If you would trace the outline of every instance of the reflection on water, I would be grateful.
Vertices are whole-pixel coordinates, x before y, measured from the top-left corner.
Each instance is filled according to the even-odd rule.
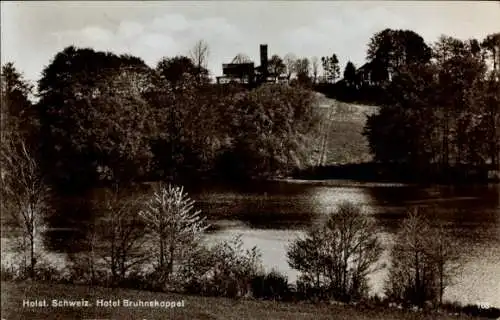
[[[259,246],[267,269],[275,268],[286,273],[292,282],[298,274],[287,266],[286,249],[290,241],[299,235],[327,212],[335,210],[339,203],[346,200],[364,205],[367,213],[375,217],[383,231],[382,236],[383,242],[389,246],[395,232],[399,231],[399,224],[406,215],[405,208],[410,205],[435,207],[432,217],[434,222],[446,225],[462,248],[463,269],[445,293],[445,299],[467,303],[485,302],[500,308],[500,190],[499,186],[459,187],[423,187],[375,184],[348,184],[344,182],[330,181],[313,182],[299,181],[280,182],[276,181],[244,185],[237,188],[214,186],[198,186],[196,190],[190,190],[197,207],[203,211],[215,228],[207,236],[210,241],[228,238],[241,233],[245,247]],[[64,209],[66,218],[57,217],[53,219],[52,226],[58,228],[47,234],[47,247],[54,251],[79,250],[74,242],[85,234],[85,224],[80,217],[88,217],[86,210],[77,213],[75,204],[69,201]],[[386,270],[380,270],[371,277],[370,282],[375,292],[382,293]],[[383,260],[387,261],[389,252],[385,252]]]

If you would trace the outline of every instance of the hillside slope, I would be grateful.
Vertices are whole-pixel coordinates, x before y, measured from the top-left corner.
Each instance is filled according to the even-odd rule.
[[[378,112],[379,108],[375,106],[369,106],[346,103],[330,99],[317,92],[317,102],[316,107],[320,108],[322,117],[319,131],[316,135],[315,140],[315,148],[311,158],[314,165],[328,165],[365,162],[370,161],[372,157],[369,152],[369,148],[367,140],[362,134],[368,116]]]

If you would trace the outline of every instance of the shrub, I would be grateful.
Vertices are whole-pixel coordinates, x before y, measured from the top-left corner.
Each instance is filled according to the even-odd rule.
[[[291,296],[291,292],[287,277],[275,270],[270,271],[272,272],[256,275],[252,280],[252,293],[254,298],[257,298],[273,300],[288,300]]]
[[[0,275],[1,281],[24,281],[30,279],[34,281],[61,282],[65,281],[66,276],[64,270],[61,270],[52,265],[48,263],[39,261],[36,266],[34,270],[25,267],[21,265],[12,263],[8,264],[2,263],[1,268]]]
[[[197,254],[199,258],[197,264],[193,264],[188,268],[183,268],[183,273],[180,274],[184,281],[184,286],[185,290],[191,293],[214,296],[221,296],[234,298],[244,296],[250,294],[252,280],[257,274],[261,273],[262,267],[261,255],[257,248],[247,249],[243,249],[243,243],[240,235],[230,240],[226,240],[218,243],[209,248],[199,250]]]

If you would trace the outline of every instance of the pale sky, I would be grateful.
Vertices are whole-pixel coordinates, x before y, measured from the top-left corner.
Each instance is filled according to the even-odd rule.
[[[375,1],[317,1],[313,2],[299,1],[244,1],[162,2],[145,1],[139,2],[95,1],[89,2],[65,1],[23,2],[1,2],[1,63],[12,61],[28,80],[38,80],[43,67],[48,64],[57,52],[70,45],[136,55],[153,67],[162,56],[185,55],[197,40],[204,39],[210,45],[209,69],[213,75],[221,75],[221,63],[228,63],[237,53],[245,53],[259,65],[259,44],[266,43],[269,47],[269,56],[276,54],[282,56],[290,52],[299,57],[307,57],[337,54],[343,68],[348,59],[353,61],[358,67],[364,63],[368,41],[373,34],[386,28],[414,30],[430,44],[443,34],[463,39],[474,37],[482,40],[489,33],[500,32],[500,2],[402,1],[379,2]]]

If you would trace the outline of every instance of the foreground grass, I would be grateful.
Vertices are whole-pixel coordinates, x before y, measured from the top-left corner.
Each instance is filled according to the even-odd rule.
[[[277,303],[269,301],[261,301],[240,299],[212,298],[175,294],[158,293],[142,291],[73,285],[20,282],[1,282],[1,317],[6,320],[17,319],[162,319],[292,319],[351,319],[355,320],[398,319],[408,320],[413,319],[472,319],[467,317],[457,317],[442,315],[417,313],[409,311],[381,309],[363,309],[352,306],[332,305],[316,305],[304,303]],[[180,301],[184,301],[184,307],[173,308],[169,309],[164,308],[96,307],[96,299],[112,299]],[[63,307],[55,308],[50,306],[52,299],[67,300],[88,300],[92,307]],[[46,299],[50,307],[42,308],[33,308],[23,307],[23,299],[40,300]]]

